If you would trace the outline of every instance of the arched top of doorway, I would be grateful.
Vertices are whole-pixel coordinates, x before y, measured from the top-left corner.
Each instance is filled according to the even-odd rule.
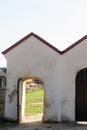
[[[76,77],[77,81],[78,79],[83,80],[87,80],[87,68],[83,68],[85,69],[81,69],[77,74]]]
[[[25,77],[21,79],[23,80],[21,81],[26,82],[30,80],[36,80],[37,78],[37,80],[42,82],[44,85],[44,80],[42,78],[38,77]]]

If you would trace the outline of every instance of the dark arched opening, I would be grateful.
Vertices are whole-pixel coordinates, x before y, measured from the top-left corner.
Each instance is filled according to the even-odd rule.
[[[81,70],[77,73],[76,80],[76,106],[75,104],[76,107],[75,114],[76,118],[75,116],[77,122],[78,121],[87,121],[87,68]]]

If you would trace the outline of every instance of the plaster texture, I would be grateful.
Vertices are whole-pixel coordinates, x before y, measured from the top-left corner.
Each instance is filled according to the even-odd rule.
[[[62,55],[55,51],[51,48],[42,43],[43,42],[39,40],[33,36],[30,37],[30,38],[26,40],[21,44],[14,48],[12,50],[5,54],[6,60],[7,58],[7,88],[5,106],[5,116],[8,117],[12,118],[17,119],[17,94],[15,94],[15,95],[12,102],[9,102],[9,96],[8,96],[13,90],[17,89],[17,84],[18,78],[23,78],[36,77],[40,78],[44,81],[45,87],[45,92],[44,115],[44,121],[55,121],[59,122],[64,121],[75,121],[75,84],[76,76],[79,71],[84,68],[87,68],[87,39],[86,39],[76,46],[63,54]]]

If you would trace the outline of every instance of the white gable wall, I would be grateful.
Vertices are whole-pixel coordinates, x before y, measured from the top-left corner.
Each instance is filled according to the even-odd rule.
[[[59,85],[59,81],[58,77],[61,75],[59,74],[60,68],[60,63],[58,59],[60,59],[61,55],[60,55],[46,45],[45,45],[40,41],[34,37],[30,37],[30,38],[26,40],[21,44],[13,49],[8,53],[5,56],[7,60],[7,89],[5,111],[5,116],[8,117],[16,119],[17,117],[17,96],[15,93],[12,98],[13,99],[10,103],[11,94],[17,87],[17,82],[18,78],[22,77],[38,77],[44,80],[45,88],[45,115],[44,120],[51,120],[49,121],[55,120],[53,121],[57,120],[60,121],[61,119],[61,88]],[[9,97],[10,94],[10,99]],[[56,96],[57,95],[59,96]]]
[[[75,121],[75,86],[76,88],[75,84],[76,76],[79,71],[84,68],[87,68],[87,40],[84,40],[84,41],[75,47],[71,49],[71,50],[67,52],[63,55],[62,56],[62,65],[63,65],[61,70],[62,76],[60,77],[62,77],[61,81],[62,85],[61,84],[62,90],[61,94],[62,92],[61,112],[62,112],[61,115],[61,120],[66,121]]]
[[[18,78],[29,77],[38,77],[44,80],[45,88],[45,115],[44,120],[47,121],[75,121],[75,84],[76,74],[82,69],[87,67],[87,40],[85,40],[67,52],[62,55],[59,54],[50,48],[34,37],[32,36],[21,44],[10,51],[6,54],[5,55],[7,62],[8,73],[7,76],[7,87],[5,111],[5,116],[8,117],[17,119],[17,97],[16,93],[12,98],[13,100],[10,102],[9,94],[11,98],[11,94],[16,87],[17,89],[17,82]]]

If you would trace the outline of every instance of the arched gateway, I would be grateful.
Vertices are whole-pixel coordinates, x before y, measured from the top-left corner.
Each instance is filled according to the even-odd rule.
[[[18,124],[28,121],[27,122],[33,122],[41,120],[40,121],[44,118],[44,88],[45,90],[44,86],[45,87],[44,83],[42,79],[37,77],[30,77],[26,78],[20,78],[18,79],[17,94],[17,112]],[[39,115],[37,120],[36,117],[37,119],[37,114],[38,115]],[[31,120],[32,118],[32,121]]]
[[[87,121],[87,68],[80,70],[77,75],[76,78],[76,121]]]

